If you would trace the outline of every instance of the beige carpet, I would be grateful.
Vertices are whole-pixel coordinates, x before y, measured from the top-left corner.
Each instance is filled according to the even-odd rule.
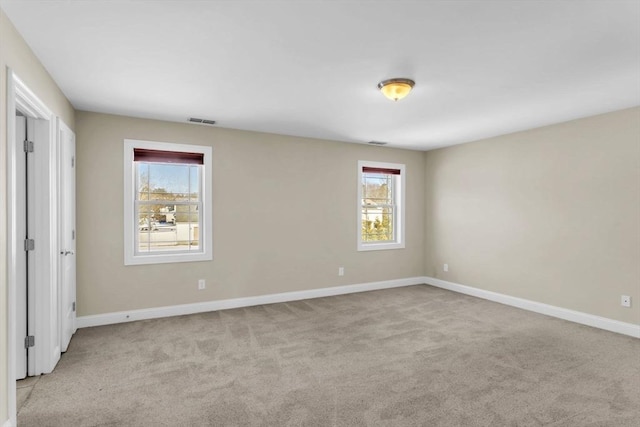
[[[18,415],[19,426],[502,426],[640,426],[640,340],[555,319],[428,286],[402,288],[78,330],[54,373],[41,377]]]

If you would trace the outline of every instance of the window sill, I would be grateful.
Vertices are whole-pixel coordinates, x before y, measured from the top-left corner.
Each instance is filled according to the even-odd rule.
[[[125,257],[125,265],[138,265],[159,264],[172,263],[189,262],[208,261],[212,261],[212,255],[205,253],[191,253],[179,254],[173,253],[171,254],[136,255],[129,255]]]
[[[358,251],[370,251],[383,250],[402,249],[406,248],[404,243],[397,243],[358,243]]]

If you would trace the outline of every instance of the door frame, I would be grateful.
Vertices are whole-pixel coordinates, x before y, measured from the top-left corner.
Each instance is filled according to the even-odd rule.
[[[7,244],[8,316],[7,392],[10,425],[17,425],[16,406],[16,374],[15,370],[16,342],[16,262],[22,237],[17,235],[16,230],[17,219],[16,208],[18,203],[16,186],[17,156],[21,153],[17,146],[15,127],[16,110],[21,111],[26,116],[38,119],[39,133],[44,141],[35,148],[40,155],[36,156],[35,187],[36,200],[44,201],[40,209],[36,209],[36,230],[32,237],[36,242],[36,266],[32,288],[35,293],[35,299],[30,306],[35,327],[36,345],[31,354],[35,355],[33,375],[52,372],[60,356],[60,346],[58,320],[59,316],[57,281],[58,256],[57,251],[57,151],[56,122],[54,114],[8,66],[7,68]]]

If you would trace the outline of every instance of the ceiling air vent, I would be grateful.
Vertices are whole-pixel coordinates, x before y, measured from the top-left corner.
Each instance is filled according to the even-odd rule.
[[[376,141],[369,141],[368,144],[380,146],[383,146],[387,144],[386,142]]]
[[[210,125],[214,125],[216,122],[213,120],[204,119],[196,118],[192,118],[194,117],[190,118],[189,117],[188,121],[194,123],[198,123]]]

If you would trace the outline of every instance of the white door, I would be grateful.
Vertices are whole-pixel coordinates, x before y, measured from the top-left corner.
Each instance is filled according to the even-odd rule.
[[[44,155],[38,154],[37,158],[35,150],[30,148],[25,153],[26,175],[26,183],[25,187],[26,197],[26,232],[25,239],[34,241],[34,248],[27,248],[23,243],[23,249],[26,255],[27,332],[27,337],[36,337],[38,329],[37,321],[40,299],[37,294],[38,290],[37,281],[41,279],[41,274],[38,264],[42,264],[43,257],[46,253],[46,248],[41,244],[39,239],[42,219],[39,211],[42,207],[42,203],[37,186],[42,172],[37,169],[42,165]],[[43,121],[26,116],[26,140],[35,147],[43,140]],[[30,377],[38,374],[35,340],[27,346],[27,373]],[[35,240],[39,242],[39,248],[35,249]],[[26,346],[25,341],[22,346]]]
[[[22,379],[29,375],[35,375],[35,350],[32,343],[28,345],[28,337],[35,336],[36,325],[35,304],[35,288],[36,255],[34,250],[28,246],[28,242],[34,238],[36,227],[36,184],[35,173],[36,169],[34,154],[26,148],[35,137],[36,120],[17,114],[16,119],[16,173],[16,191],[17,195],[16,214],[17,218],[16,225],[17,238],[16,280],[16,379]]]
[[[75,322],[76,318],[76,281],[75,196],[75,134],[58,118],[59,164],[58,176],[59,180],[59,284],[60,300],[60,335],[61,339],[60,346],[62,352],[66,351],[72,336],[76,330]]]
[[[17,254],[16,265],[16,340],[15,344],[16,352],[16,379],[24,379],[27,375],[27,350],[25,346],[25,338],[27,334],[27,252],[24,251],[24,247],[19,247],[15,249]],[[27,234],[26,220],[27,216],[26,193],[26,154],[23,150],[23,144],[26,139],[26,118],[20,115],[16,115],[16,172],[16,187],[18,203],[16,205],[17,226],[18,246],[23,245]]]

